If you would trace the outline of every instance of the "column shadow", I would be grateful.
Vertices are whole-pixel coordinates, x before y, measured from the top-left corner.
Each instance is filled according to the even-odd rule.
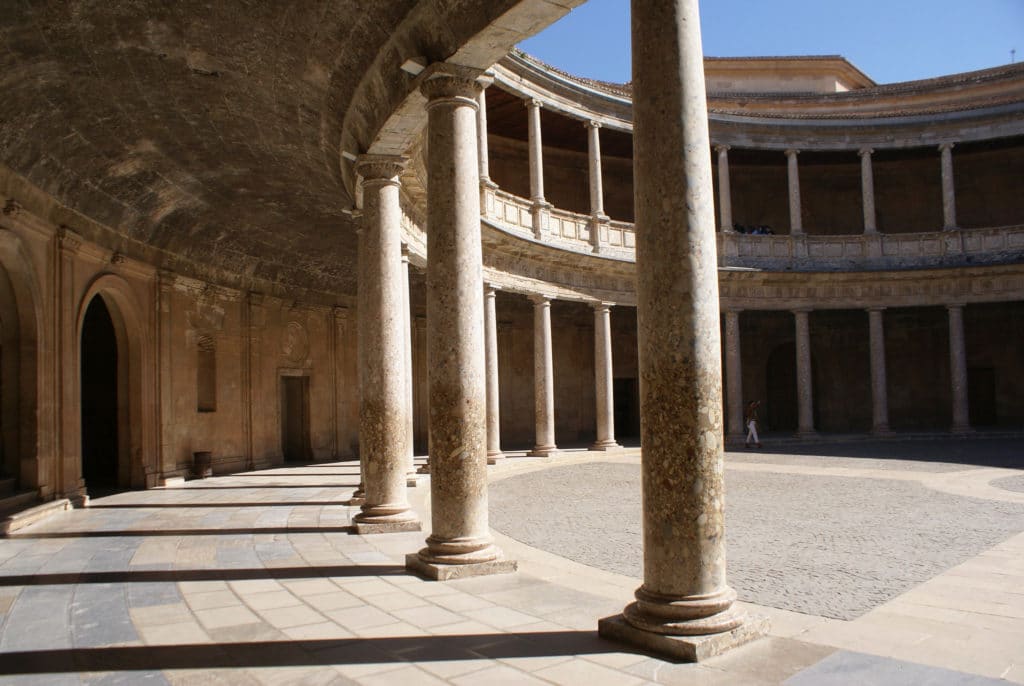
[[[301,579],[329,577],[402,576],[409,574],[403,565],[351,565],[291,567],[192,569],[179,570],[93,571],[12,575],[0,575],[0,587],[81,584],[144,583],[164,582],[171,583],[205,581],[222,581]]]

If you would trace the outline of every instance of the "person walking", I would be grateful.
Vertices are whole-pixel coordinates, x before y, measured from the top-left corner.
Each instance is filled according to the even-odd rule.
[[[762,446],[757,432],[758,412],[760,405],[760,401],[754,400],[747,404],[745,416],[745,423],[748,431],[745,442],[746,447],[750,448],[752,445],[757,448],[761,448]]]

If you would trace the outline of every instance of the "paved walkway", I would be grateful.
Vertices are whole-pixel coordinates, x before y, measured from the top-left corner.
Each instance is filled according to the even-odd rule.
[[[998,459],[942,463],[944,445],[957,455],[1006,450],[995,442],[931,442],[930,458],[897,463],[888,459],[899,442],[837,451],[842,457],[757,453],[729,454],[727,470],[731,578],[751,610],[772,617],[771,637],[700,665],[676,665],[623,649],[596,637],[596,618],[621,611],[638,583],[632,570],[580,558],[614,542],[624,554],[639,540],[639,517],[597,515],[602,511],[625,513],[636,500],[637,450],[619,454],[569,453],[549,461],[513,457],[491,468],[493,517],[500,545],[521,564],[518,574],[436,583],[405,574],[402,556],[422,546],[423,533],[357,537],[347,529],[353,510],[340,505],[358,481],[356,464],[344,463],[287,468],[186,483],[182,488],[126,493],[95,500],[89,509],[69,512],[0,541],[0,676],[0,683],[347,684],[754,684],[959,684],[1024,683],[1024,494],[1014,488],[1024,473],[1011,451]],[[409,493],[419,512],[429,516],[429,489],[426,481]],[[854,583],[871,582],[853,592],[842,584],[844,570]],[[593,536],[580,527],[581,521],[599,528]]]

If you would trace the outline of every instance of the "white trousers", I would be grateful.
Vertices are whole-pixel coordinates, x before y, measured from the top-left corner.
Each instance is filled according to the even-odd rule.
[[[756,443],[760,443],[758,435],[756,424],[756,420],[750,420],[747,424],[748,431],[746,439],[746,444]]]

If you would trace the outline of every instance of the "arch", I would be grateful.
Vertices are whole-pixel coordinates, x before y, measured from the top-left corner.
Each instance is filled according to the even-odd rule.
[[[2,433],[0,444],[0,471],[17,480],[17,489],[42,491],[47,481],[42,456],[48,452],[42,444],[44,432],[38,430],[42,420],[39,400],[42,393],[39,347],[43,317],[39,284],[34,267],[22,239],[9,230],[0,227],[0,426]]]
[[[152,338],[134,288],[120,276],[104,272],[92,281],[78,305],[75,331],[77,368],[81,369],[81,344],[86,313],[94,298],[101,297],[109,312],[116,336],[118,388],[118,462],[126,465],[118,485],[134,488],[147,488],[154,485],[157,472],[155,442],[156,434],[154,354]],[[81,399],[81,375],[76,373],[73,381],[76,386],[75,398]],[[81,431],[75,440],[81,442]]]

